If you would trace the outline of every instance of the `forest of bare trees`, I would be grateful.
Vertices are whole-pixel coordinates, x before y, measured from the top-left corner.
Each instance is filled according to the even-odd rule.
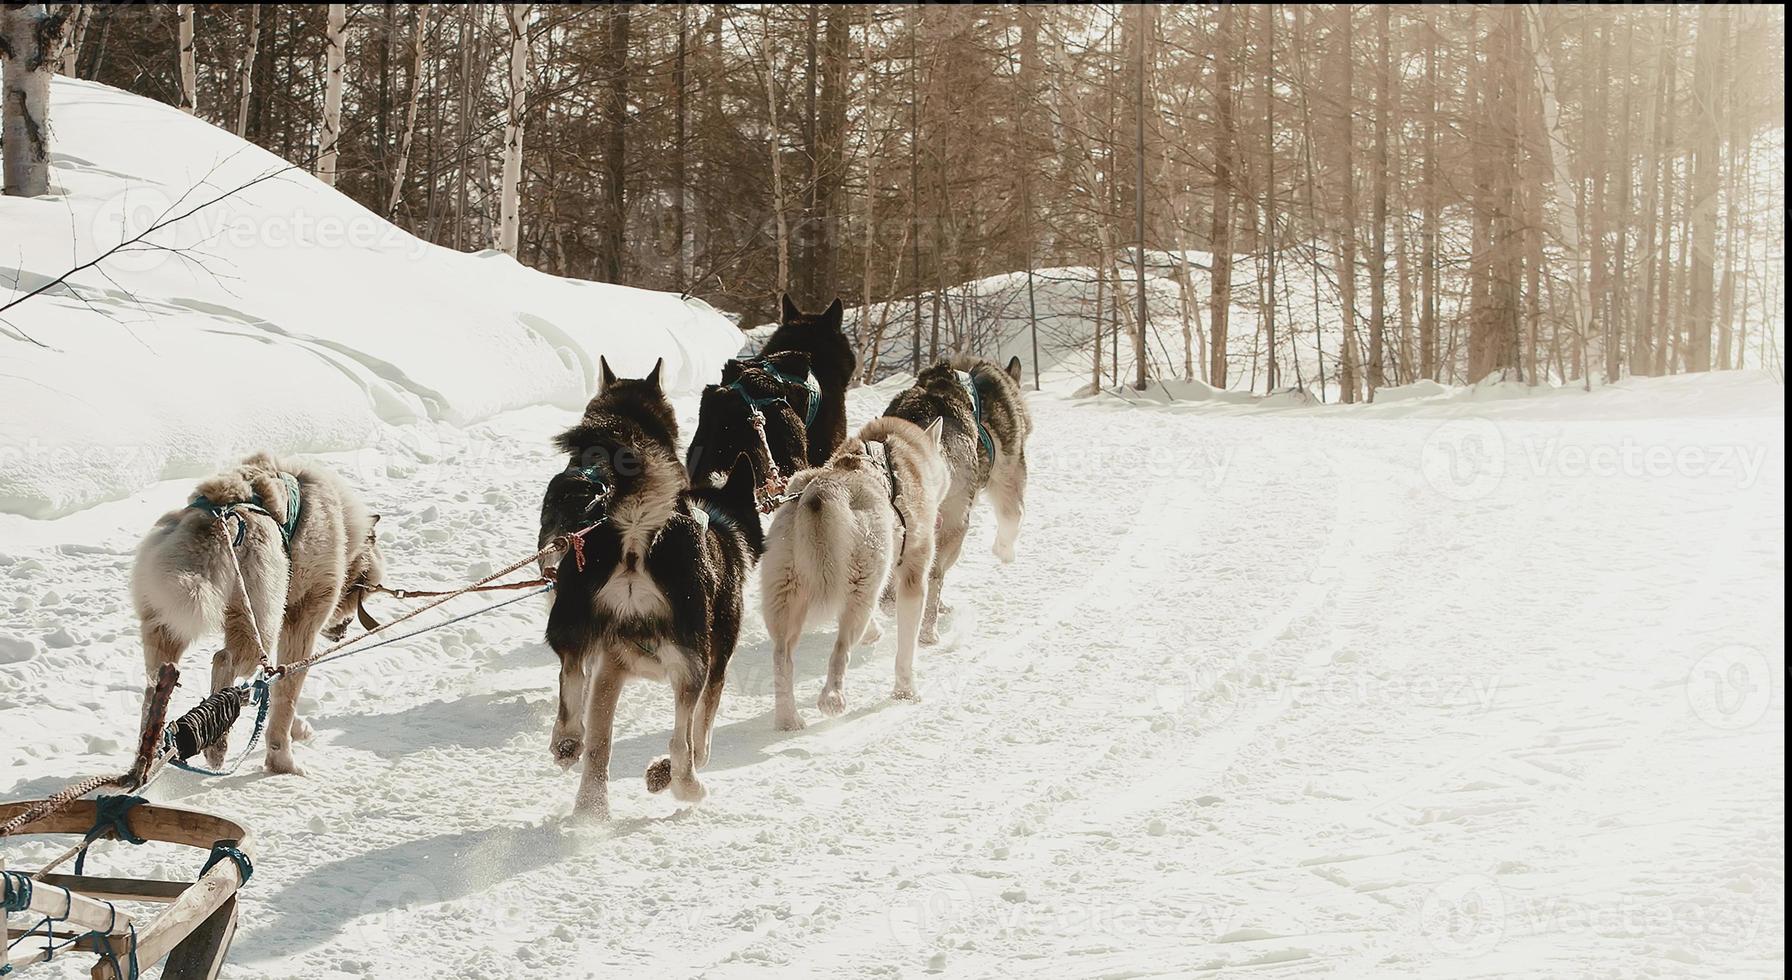
[[[417,236],[457,249],[500,248],[547,272],[695,294],[753,324],[771,319],[781,290],[813,308],[838,295],[854,306],[900,299],[892,322],[922,358],[974,335],[939,299],[953,285],[998,273],[1089,267],[1106,287],[1107,370],[1096,324],[1095,383],[1153,374],[1270,391],[1296,384],[1346,402],[1416,379],[1594,383],[1619,377],[1777,364],[1783,288],[1783,11],[1765,6],[1084,6],[165,4],[63,6],[61,70],[185,107],[316,173]],[[1173,316],[1192,337],[1180,359],[1156,356],[1141,329],[1145,266],[1162,262],[1187,288]],[[1232,329],[1238,309],[1252,310],[1253,335]],[[1121,348],[1141,375],[1121,377]]]

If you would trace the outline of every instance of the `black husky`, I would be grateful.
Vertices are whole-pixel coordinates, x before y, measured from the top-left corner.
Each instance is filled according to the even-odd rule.
[[[983,358],[960,355],[937,362],[919,373],[913,386],[897,395],[883,414],[904,418],[924,428],[937,419],[943,419],[942,449],[951,472],[951,485],[941,503],[939,529],[921,633],[921,643],[938,642],[937,625],[944,576],[959,557],[972,506],[983,489],[990,489],[998,523],[994,552],[1003,563],[1012,562],[1024,506],[1027,469],[1025,445],[1032,424],[1019,384],[1022,368],[1019,358],[1012,358],[1005,369]]]
[[[820,405],[808,427],[808,462],[814,466],[824,465],[846,437],[845,392],[857,370],[857,358],[842,328],[843,306],[838,298],[821,314],[804,314],[786,294],[782,299],[781,323],[759,354],[760,358],[786,351],[801,351],[809,355],[809,370],[820,390]]]
[[[633,677],[665,681],[673,688],[675,716],[668,756],[655,761],[644,774],[650,793],[670,786],[677,799],[697,802],[706,793],[695,772],[706,764],[728,663],[739,635],[746,583],[764,545],[751,466],[738,459],[723,486],[692,487],[677,494],[670,515],[647,540],[600,529],[587,537],[583,564],[570,555],[562,560],[546,637],[561,658],[559,709],[552,742],[553,756],[564,766],[583,756],[584,768],[574,807],[575,818],[608,819],[607,784],[614,714],[622,685]]]
[[[753,465],[756,482],[762,486],[774,470],[783,479],[808,466],[806,415],[811,394],[800,381],[808,373],[808,354],[796,350],[747,361],[730,360],[724,366],[721,384],[706,386],[701,396],[697,427],[686,455],[687,472],[693,486],[714,486],[739,456],[745,453]],[[765,430],[762,438],[755,424],[755,413]]]

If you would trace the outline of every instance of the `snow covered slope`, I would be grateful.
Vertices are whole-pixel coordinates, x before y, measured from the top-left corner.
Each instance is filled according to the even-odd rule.
[[[739,347],[739,332],[705,304],[666,294],[555,277],[528,269],[498,252],[464,254],[421,242],[271,154],[171,107],[101,85],[55,77],[53,196],[39,199],[0,198],[0,302],[39,286],[159,223],[167,226],[72,279],[77,296],[56,288],[0,316],[0,511],[47,517],[123,496],[159,479],[200,474],[249,450],[319,451],[347,449],[379,441],[386,425],[426,419],[465,424],[528,405],[579,406],[592,393],[600,353],[622,373],[642,373],[663,355],[675,390],[694,391]]]
[[[854,655],[845,717],[825,721],[812,709],[833,634],[812,628],[796,653],[804,733],[773,732],[770,648],[757,612],[749,613],[717,727],[706,802],[692,808],[644,793],[641,769],[666,747],[671,701],[663,686],[630,686],[619,708],[609,829],[565,827],[576,780],[547,759],[556,669],[533,601],[315,670],[302,705],[319,734],[301,753],[309,777],[167,775],[149,795],[242,815],[262,841],[228,978],[583,977],[1049,977],[1602,975],[1777,976],[1784,972],[1784,389],[1754,374],[1644,380],[1594,392],[1451,391],[1349,409],[1035,394],[1028,513],[1015,565],[998,565],[985,504],[952,580],[946,643],[919,654],[920,704],[888,701],[894,634]],[[0,523],[0,798],[32,797],[121,763],[136,723],[141,663],[125,590],[130,550],[151,519],[190,486],[177,480],[61,520]],[[533,407],[466,428],[426,423],[407,441],[336,458],[384,513],[393,585],[460,583],[532,548],[549,435],[570,412]],[[191,851],[100,844],[93,867],[181,878],[198,870]],[[854,423],[879,412],[899,381],[851,394]],[[7,841],[8,863],[29,867],[61,842]]]

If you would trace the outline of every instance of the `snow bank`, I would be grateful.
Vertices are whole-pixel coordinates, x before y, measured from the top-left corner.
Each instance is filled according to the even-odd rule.
[[[673,391],[697,389],[739,347],[739,332],[711,307],[670,294],[555,277],[526,268],[499,252],[461,253],[422,242],[273,155],[174,108],[94,83],[57,77],[53,89],[53,195],[42,199],[0,199],[0,262],[16,293],[30,290],[159,223],[147,239],[70,278],[76,295],[58,287],[0,315],[0,511],[44,518],[119,498],[156,480],[197,475],[252,448],[316,453],[366,445],[383,427],[431,419],[461,425],[529,404],[580,407],[593,389],[601,354],[622,374],[643,373],[662,355]]]

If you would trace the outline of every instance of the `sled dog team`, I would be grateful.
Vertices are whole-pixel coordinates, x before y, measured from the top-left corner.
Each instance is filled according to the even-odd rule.
[[[935,362],[858,433],[847,433],[845,392],[858,367],[837,300],[822,314],[805,314],[784,298],[780,326],[757,356],[727,361],[719,382],[702,390],[696,431],[681,459],[675,413],[661,386],[659,364],[643,379],[618,378],[600,358],[600,387],[577,423],[555,438],[567,465],[547,483],[540,518],[541,570],[555,582],[545,637],[560,660],[559,697],[549,750],[561,767],[584,761],[573,814],[605,819],[614,712],[624,683],[640,677],[668,683],[676,703],[668,754],[647,767],[646,788],[696,802],[728,666],[740,633],[748,576],[759,565],[761,611],[772,642],[776,728],[803,728],[793,692],[793,650],[808,623],[832,618],[838,627],[817,709],[829,717],[846,711],[845,670],[852,647],[881,637],[873,612],[881,602],[894,605],[897,635],[893,698],[915,699],[915,647],[936,642],[944,578],[959,557],[973,504],[988,489],[997,518],[996,555],[1011,562],[1023,512],[1030,419],[1018,384],[1022,365],[960,355]],[[150,681],[207,630],[222,628],[224,647],[212,658],[214,692],[255,672],[261,648],[282,665],[310,657],[318,633],[338,640],[385,572],[372,514],[338,477],[323,467],[258,454],[198,485],[187,506],[160,518],[139,547],[131,583]],[[298,773],[291,742],[308,738],[312,727],[295,713],[303,671],[271,685],[265,766],[272,772]],[[223,740],[205,749],[208,763],[221,764],[227,746]]]

